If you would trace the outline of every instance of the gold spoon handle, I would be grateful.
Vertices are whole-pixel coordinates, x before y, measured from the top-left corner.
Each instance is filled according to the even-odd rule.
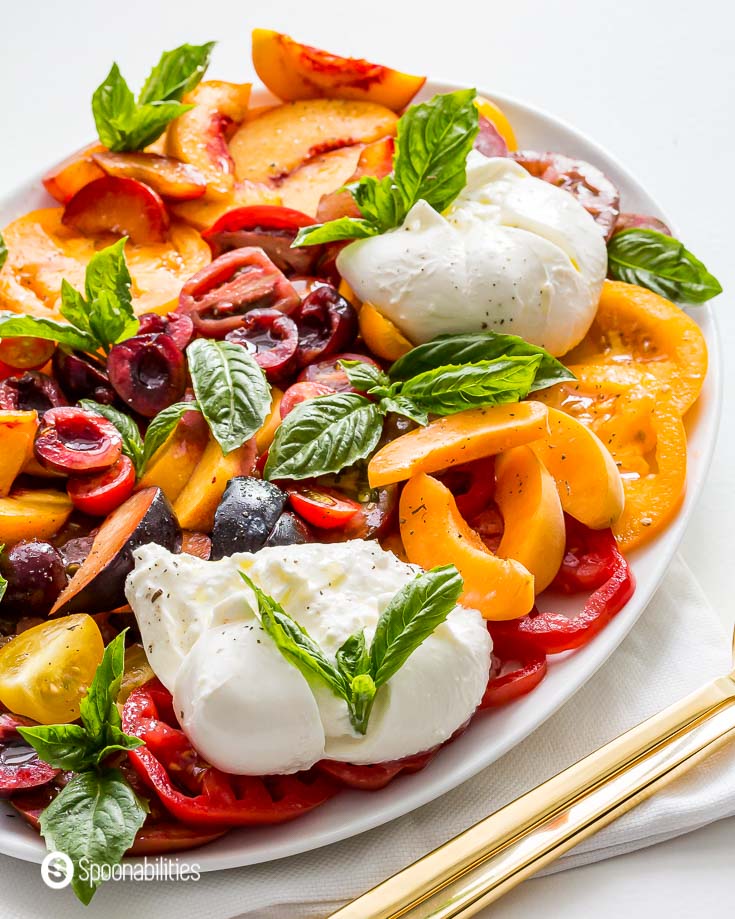
[[[663,787],[735,734],[735,683],[730,676],[716,680],[647,720],[509,804],[333,914],[331,919],[465,919],[493,902],[522,881]]]

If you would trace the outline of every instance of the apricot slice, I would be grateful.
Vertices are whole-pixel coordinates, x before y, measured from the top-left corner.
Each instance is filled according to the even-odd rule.
[[[232,191],[235,181],[233,160],[228,149],[224,130],[231,124],[243,122],[247,115],[251,85],[231,83],[223,81],[204,81],[182,99],[184,103],[193,104],[194,108],[180,116],[169,125],[166,135],[166,154],[196,167],[205,178],[207,185],[207,194],[212,196],[227,195]]]
[[[220,445],[211,437],[202,456],[191,476],[174,503],[174,511],[183,529],[211,532],[214,522],[214,515],[228,481],[235,476],[252,474],[256,455],[255,438],[251,439],[241,447],[227,454],[223,454]]]
[[[548,432],[546,407],[535,400],[483,408],[472,409],[433,421],[424,427],[410,431],[385,445],[371,459],[368,468],[369,485],[374,488],[404,480],[418,473],[431,473],[498,453],[546,436]]]
[[[109,233],[129,237],[134,244],[147,245],[163,242],[166,238],[169,222],[167,211],[161,197],[147,185],[135,179],[106,175],[81,188],[66,205],[62,218],[64,224],[87,236],[97,236]]]
[[[283,206],[298,210],[313,217],[317,212],[322,197],[334,192],[350,181],[354,173],[362,149],[360,144],[339,148],[312,158],[287,176],[277,186]]]
[[[495,500],[503,518],[504,530],[497,552],[498,556],[519,561],[534,577],[535,593],[543,591],[555,577],[563,560],[566,540],[563,510],[554,480],[530,446],[518,446],[499,455],[495,461],[496,483]]]
[[[592,529],[604,529],[615,523],[623,512],[624,494],[622,479],[613,457],[597,435],[590,428],[564,412],[549,406],[548,411],[549,434],[547,438],[534,442],[531,448],[554,478],[563,509],[569,515]]]
[[[47,539],[57,533],[66,522],[73,509],[71,501],[65,493],[52,490],[26,489],[15,489],[5,497],[0,498],[0,544],[10,545],[25,539]]]
[[[197,199],[206,192],[206,180],[202,173],[192,165],[181,162],[171,157],[146,152],[138,153],[116,153],[105,151],[92,154],[92,159],[107,175],[138,180],[146,184],[161,196],[179,200]]]
[[[98,143],[92,143],[77,151],[48,171],[42,178],[42,182],[47,192],[59,202],[65,204],[83,187],[90,182],[102,177],[104,173],[102,169],[94,160],[94,154],[105,151],[105,148]]]
[[[0,275],[0,309],[42,317],[59,318],[61,280],[65,279],[78,289],[83,290],[85,269],[91,257],[103,246],[113,243],[116,236],[88,237],[62,224],[62,208],[49,208],[31,212],[14,221],[5,228],[3,235],[9,251],[8,259]],[[149,245],[135,245],[131,240],[126,244],[125,255],[132,278],[133,305],[138,314],[152,311],[167,312],[175,308],[181,287],[186,279],[211,261],[211,251],[196,231],[178,222],[172,222],[166,242]]]
[[[159,487],[170,502],[174,503],[201,460],[208,444],[209,434],[208,427],[202,415],[197,412],[191,411],[184,414],[172,434],[153,456],[138,484],[139,489],[154,486]]]
[[[321,97],[364,100],[378,103],[396,111],[402,110],[423,86],[426,78],[407,74],[359,59],[341,57],[295,41],[287,35],[270,30],[254,29],[252,37],[252,59],[256,72],[267,88],[284,101],[291,101]]]
[[[371,142],[396,132],[397,115],[385,107],[369,102],[335,99],[315,99],[284,104],[242,124],[231,139],[229,147],[238,179],[256,182],[266,182],[286,176],[309,159],[338,148]]]
[[[359,322],[360,332],[365,343],[373,354],[384,360],[394,362],[411,350],[413,346],[394,323],[377,310],[371,303],[364,302],[359,313]]]
[[[494,620],[517,618],[530,612],[534,603],[534,577],[521,563],[513,559],[504,559],[492,554],[460,515],[454,498],[449,489],[436,479],[421,473],[410,479],[403,489],[399,507],[401,540],[409,561],[426,569],[439,565],[454,564],[462,576],[465,588],[459,600],[463,605],[480,610],[484,618]]]
[[[0,498],[7,496],[16,477],[23,469],[26,463],[33,453],[33,444],[38,422],[37,411],[1,411],[0,416],[0,454],[2,458],[0,465]]]
[[[675,304],[653,292],[641,287],[623,282],[606,280],[604,284],[594,322],[584,339],[565,359],[565,363],[632,365],[654,376],[661,387],[670,392],[680,413],[685,413],[697,399],[706,375],[708,359],[706,342],[696,322]]]

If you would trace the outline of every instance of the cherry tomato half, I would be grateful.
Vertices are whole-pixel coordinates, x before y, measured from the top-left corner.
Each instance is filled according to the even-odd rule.
[[[300,403],[306,401],[322,396],[331,394],[334,391],[327,386],[319,383],[305,382],[299,382],[294,384],[286,390],[280,404],[279,409],[282,420]]]
[[[304,368],[296,379],[300,382],[318,383],[327,386],[332,392],[355,392],[344,369],[340,365],[339,361],[360,361],[376,367],[380,367],[373,359],[363,354],[353,353],[341,353],[329,358],[309,365]]]
[[[16,370],[37,370],[44,366],[52,357],[56,348],[56,342],[33,337],[18,337],[0,340],[0,362]]]
[[[335,529],[343,526],[362,510],[362,505],[348,498],[335,489],[326,487],[317,487],[306,483],[286,488],[292,508],[307,522],[321,529]]]
[[[74,506],[80,511],[91,516],[106,516],[126,500],[132,494],[135,484],[136,476],[132,461],[123,454],[112,467],[95,475],[70,477],[67,484],[67,492]]]

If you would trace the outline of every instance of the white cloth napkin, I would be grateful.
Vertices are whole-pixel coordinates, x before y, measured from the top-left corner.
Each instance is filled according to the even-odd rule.
[[[608,740],[729,669],[729,637],[683,560],[676,558],[664,582],[635,628],[603,668],[548,722],[496,764],[442,798],[405,817],[353,839],[301,855],[268,864],[202,875],[197,883],[150,882],[109,884],[98,891],[90,907],[79,907],[69,889],[52,892],[42,884],[38,866],[0,856],[0,914],[7,919],[71,918],[124,919],[133,916],[179,919],[183,916],[206,916],[210,919],[322,919],[337,907],[487,815],[489,801],[503,804],[574,762]],[[706,761],[695,770],[561,859],[551,870],[561,870],[627,852],[688,832],[718,819],[735,814],[735,749],[729,748]]]

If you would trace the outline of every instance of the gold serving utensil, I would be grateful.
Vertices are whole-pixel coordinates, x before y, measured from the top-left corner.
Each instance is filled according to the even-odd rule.
[[[545,866],[670,783],[735,736],[735,670],[727,676],[718,678],[627,732],[489,816],[331,915],[332,919],[463,919],[476,914]]]

